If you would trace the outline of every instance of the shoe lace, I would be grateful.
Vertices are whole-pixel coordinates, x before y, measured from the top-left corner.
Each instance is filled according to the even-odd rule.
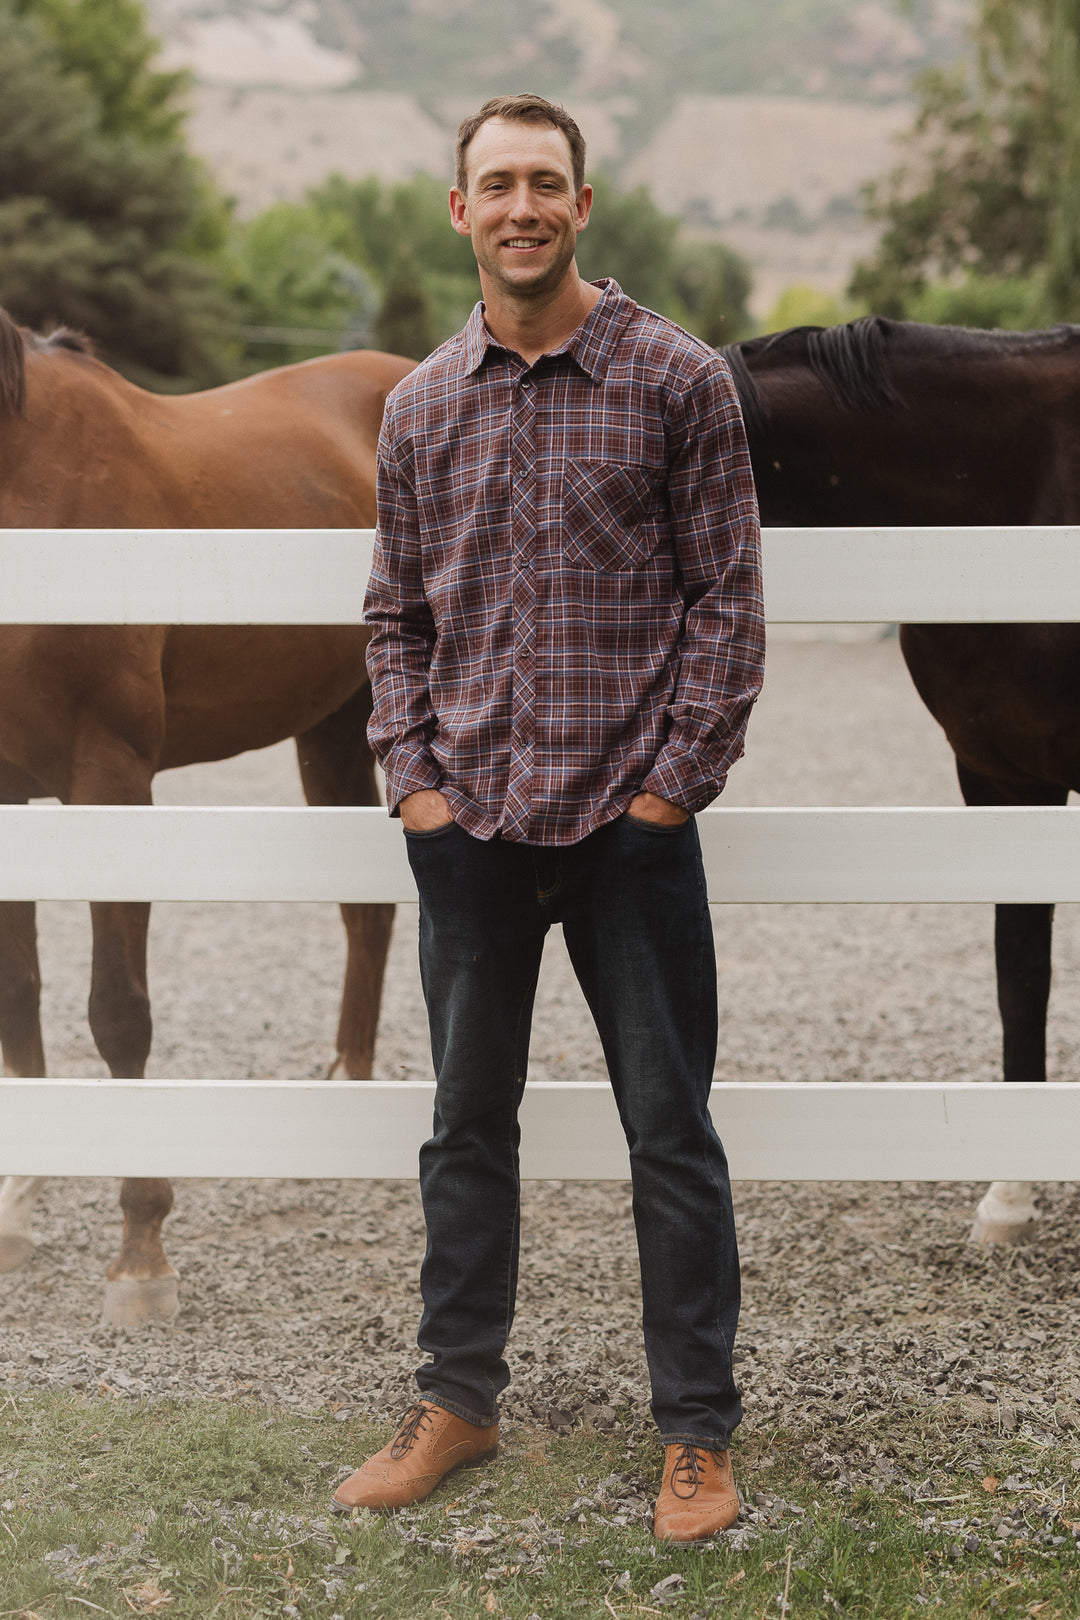
[[[418,1402],[407,1411],[392,1444],[391,1451],[392,1458],[397,1460],[405,1456],[413,1446],[425,1421],[431,1422],[432,1418],[432,1410],[422,1402]]]
[[[695,1495],[702,1476],[702,1467],[707,1448],[700,1448],[687,1443],[682,1445],[673,1467],[671,1477],[671,1486],[672,1494],[681,1499],[689,1499]]]

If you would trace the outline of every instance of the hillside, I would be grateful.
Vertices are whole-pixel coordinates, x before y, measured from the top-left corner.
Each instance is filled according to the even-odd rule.
[[[191,136],[245,212],[300,193],[333,171],[401,179],[418,169],[446,176],[457,119],[493,92],[530,88],[566,101],[586,131],[592,160],[626,184],[646,183],[659,202],[703,235],[723,234],[750,257],[758,274],[757,306],[768,305],[783,285],[802,280],[835,292],[870,239],[859,215],[860,186],[895,162],[894,137],[909,122],[913,73],[962,49],[970,0],[916,0],[904,10],[887,0],[404,0],[149,0],[170,61],[191,67],[196,78]]]
[[[477,99],[497,85],[524,83],[546,95],[626,98],[627,121],[636,121],[646,109],[663,110],[680,93],[764,93],[878,101],[906,95],[913,71],[956,52],[970,7],[966,0],[915,0],[903,9],[892,0],[513,0],[272,0],[260,6],[248,0],[151,0],[152,14],[166,36],[184,36],[203,70],[214,71],[214,55],[227,74],[237,66],[224,60],[246,31],[262,34],[269,52],[276,46],[313,85],[360,83],[370,90],[409,92],[425,105],[448,95]],[[242,73],[259,71],[255,56]]]

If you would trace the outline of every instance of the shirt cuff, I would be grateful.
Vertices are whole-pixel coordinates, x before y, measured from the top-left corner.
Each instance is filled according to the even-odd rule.
[[[693,813],[703,810],[720,794],[726,782],[727,766],[718,771],[710,769],[699,753],[669,744],[662,749],[649,774],[641,784],[639,791],[650,792]]]
[[[384,763],[387,805],[390,815],[398,816],[400,801],[415,791],[441,788],[443,774],[433,755],[422,746],[410,745],[394,749]]]

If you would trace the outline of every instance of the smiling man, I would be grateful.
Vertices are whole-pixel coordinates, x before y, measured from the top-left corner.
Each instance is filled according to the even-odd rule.
[[[739,1512],[728,1447],[741,1410],[731,1362],[739,1303],[739,1271],[727,1163],[707,1109],[718,1035],[713,941],[695,815],[721,791],[760,686],[764,646],[756,501],[737,398],[725,365],[708,347],[627,297],[613,281],[583,282],[574,255],[592,205],[578,125],[561,109],[532,94],[493,99],[460,126],[450,220],[475,248],[483,297],[466,326],[391,392],[380,445],[377,544],[366,610],[374,710],[368,734],[386,772],[389,811],[401,818],[420,898],[420,959],[437,1083],[433,1136],[420,1151],[420,1178],[428,1238],[422,1276],[420,1397],[391,1443],[337,1488],[336,1507],[392,1508],[423,1498],[450,1469],[493,1455],[518,1268],[518,1109],[525,1082],[531,1014],[545,934],[557,921],[600,1034],[629,1150],[653,1414],[667,1452],[654,1526],[657,1536],[691,1542],[727,1527]]]

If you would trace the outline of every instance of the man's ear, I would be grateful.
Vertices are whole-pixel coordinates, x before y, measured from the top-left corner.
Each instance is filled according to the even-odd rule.
[[[464,193],[455,186],[449,191],[449,210],[453,227],[457,233],[463,236],[471,236],[471,226],[468,216],[467,200]]]
[[[578,233],[587,227],[593,200],[593,188],[587,184],[580,189],[575,202],[575,223]]]

